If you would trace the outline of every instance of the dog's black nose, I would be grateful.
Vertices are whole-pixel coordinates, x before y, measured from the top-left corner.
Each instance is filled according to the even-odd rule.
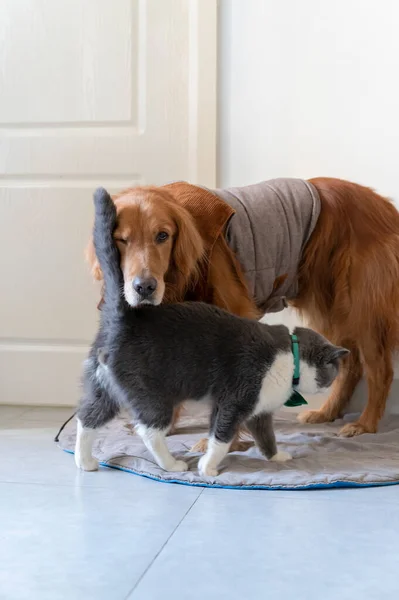
[[[136,292],[140,295],[140,297],[144,299],[149,297],[153,294],[157,287],[157,282],[155,278],[144,278],[136,277],[133,281],[133,287]]]

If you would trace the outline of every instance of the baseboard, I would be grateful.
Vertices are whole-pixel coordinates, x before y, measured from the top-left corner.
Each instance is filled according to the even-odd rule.
[[[0,346],[0,403],[11,405],[68,407],[75,406],[78,402],[80,391],[80,379],[83,361],[87,356],[88,348],[84,346],[36,346],[28,344],[17,346]]]

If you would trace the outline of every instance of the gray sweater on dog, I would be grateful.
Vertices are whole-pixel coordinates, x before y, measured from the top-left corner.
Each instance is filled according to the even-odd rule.
[[[320,213],[320,199],[316,188],[309,182],[299,179],[279,178],[244,187],[211,190],[220,198],[230,205],[235,211],[229,222],[226,232],[226,240],[240,262],[250,290],[254,297],[258,306],[268,312],[277,312],[285,307],[285,298],[290,299],[295,297],[298,291],[297,276],[299,264],[304,247],[313,231]],[[273,293],[273,285],[277,277],[287,274],[285,281]]]

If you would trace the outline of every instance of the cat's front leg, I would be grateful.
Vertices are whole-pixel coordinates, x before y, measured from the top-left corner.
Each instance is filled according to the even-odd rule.
[[[269,460],[276,462],[284,462],[293,458],[288,452],[282,451],[278,451],[273,425],[272,413],[264,413],[259,415],[255,415],[246,422],[248,428],[255,440],[255,442],[262,454]]]
[[[291,454],[285,451],[277,451],[277,453],[270,458],[271,461],[278,462],[286,462],[290,460],[293,458]]]

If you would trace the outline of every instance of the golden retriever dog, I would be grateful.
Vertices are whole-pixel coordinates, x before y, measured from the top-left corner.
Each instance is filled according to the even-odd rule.
[[[288,302],[301,312],[311,326],[336,344],[351,349],[331,395],[320,409],[301,413],[300,420],[304,423],[318,423],[335,420],[341,415],[361,377],[365,375],[368,385],[368,402],[358,421],[343,426],[339,434],[347,437],[376,432],[384,410],[393,377],[392,354],[399,344],[399,213],[389,201],[368,188],[339,179],[317,178],[306,183],[318,192],[320,211],[315,226],[301,251],[297,272],[297,289],[295,297],[288,298]],[[148,187],[128,189],[113,197],[117,208],[118,222],[114,235],[120,251],[126,301],[133,307],[145,302],[155,304],[196,299],[212,303],[242,317],[259,318],[263,311],[252,296],[240,262],[226,240],[226,226],[234,211],[210,191],[183,182],[160,187]],[[93,244],[89,243],[87,255],[95,279],[101,280],[102,276],[94,253]],[[284,282],[287,273],[277,273],[273,292]]]

